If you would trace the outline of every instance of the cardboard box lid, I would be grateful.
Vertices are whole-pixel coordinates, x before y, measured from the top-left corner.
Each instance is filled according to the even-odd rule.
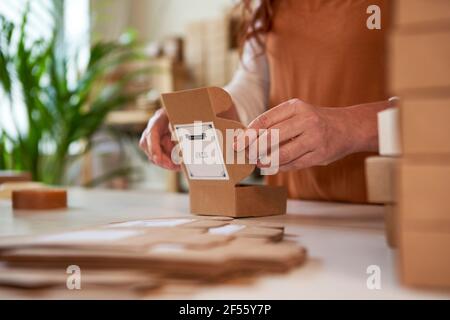
[[[236,160],[236,153],[232,148],[232,141],[226,141],[226,129],[243,129],[244,127],[241,123],[218,117],[219,114],[231,108],[233,103],[228,93],[222,89],[217,87],[209,87],[162,94],[162,99],[163,105],[167,112],[172,129],[179,125],[189,125],[197,122],[208,123],[213,123],[214,127],[222,133],[223,141],[221,148],[223,159],[227,155],[234,155]],[[190,178],[185,164],[182,165],[191,187],[202,186],[222,185],[225,187],[233,187],[243,179],[251,174],[256,165],[247,163],[243,164],[227,163],[223,160],[228,174],[228,179],[220,179],[198,180]]]

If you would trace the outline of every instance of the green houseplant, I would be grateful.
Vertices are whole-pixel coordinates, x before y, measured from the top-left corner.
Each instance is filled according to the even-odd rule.
[[[0,102],[0,108],[10,108],[12,116],[10,122],[16,129],[13,134],[0,124],[0,169],[9,169],[31,171],[34,180],[52,184],[59,184],[64,181],[65,169],[68,164],[70,147],[74,144],[83,144],[82,153],[89,149],[92,136],[101,126],[110,111],[127,103],[136,97],[137,92],[132,93],[124,89],[131,79],[143,70],[130,72],[117,81],[107,84],[102,80],[121,64],[140,58],[133,40],[125,43],[115,42],[97,42],[91,46],[87,65],[83,71],[78,71],[75,81],[70,80],[69,67],[70,59],[61,47],[56,26],[50,40],[40,39],[31,42],[26,33],[28,10],[25,10],[21,24],[17,26],[0,16],[0,92],[3,96]],[[21,131],[13,112],[17,102],[20,98],[25,107],[26,129]],[[18,98],[16,91],[21,92]]]

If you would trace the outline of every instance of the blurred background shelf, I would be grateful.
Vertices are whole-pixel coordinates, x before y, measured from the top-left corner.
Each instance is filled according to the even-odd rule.
[[[89,85],[84,92],[89,92],[88,97],[79,109],[79,116],[85,119],[74,128],[96,123],[96,128],[92,132],[73,141],[62,156],[67,161],[53,178],[58,184],[107,188],[176,191],[187,191],[187,186],[180,174],[167,171],[151,164],[144,153],[138,148],[139,139],[149,120],[161,105],[159,98],[162,93],[202,86],[223,86],[230,80],[239,62],[237,34],[239,23],[239,17],[231,0],[202,1],[160,0],[121,1],[111,0],[67,0],[63,2],[47,0],[33,0],[30,5],[29,24],[25,31],[25,36],[30,42],[41,38],[46,44],[54,36],[58,42],[58,54],[76,57],[77,61],[69,64],[79,77],[90,73],[86,67],[92,54],[92,48],[101,43],[114,44],[134,43],[138,59],[124,59],[121,63],[109,66],[108,70]],[[27,0],[5,0],[0,3],[0,13],[14,23],[14,27],[18,32]],[[116,104],[105,113],[99,113],[102,118],[86,120],[86,114],[96,108],[95,101],[105,97]],[[108,98],[108,91],[102,89],[120,86],[122,82],[127,82],[118,92],[137,96],[121,103],[116,95]],[[7,169],[12,165],[8,163],[12,149],[0,158],[0,169]],[[60,127],[56,120],[48,122],[50,130]],[[44,162],[54,154],[39,154]],[[72,80],[71,73],[64,79],[69,87]],[[42,181],[40,174],[33,174],[35,181]],[[2,100],[0,108],[7,110],[8,106]],[[16,119],[26,126],[27,118]],[[15,121],[9,121],[2,115],[3,121],[9,125]],[[65,105],[64,101],[56,101],[53,105]],[[50,14],[53,9],[58,13],[54,16]],[[71,102],[80,101],[75,96]],[[23,170],[31,170],[24,164]],[[54,137],[65,136],[54,133]],[[135,74],[132,79],[128,78],[130,74]],[[53,25],[61,26],[54,30]]]
[[[110,112],[106,119],[105,124],[111,126],[126,126],[145,127],[150,117],[152,117],[155,111],[141,110],[137,109],[135,110],[119,110]]]

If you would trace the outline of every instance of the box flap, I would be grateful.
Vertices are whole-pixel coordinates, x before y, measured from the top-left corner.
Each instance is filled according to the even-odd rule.
[[[254,170],[255,165],[246,163],[245,164],[227,163],[225,161],[226,155],[232,155],[236,158],[236,153],[232,148],[232,141],[227,141],[226,129],[243,129],[244,127],[241,123],[216,116],[232,107],[232,100],[228,93],[222,89],[217,87],[209,87],[162,94],[163,105],[167,112],[172,128],[182,125],[187,125],[200,122],[205,123],[212,123],[215,129],[219,130],[222,134],[223,140],[221,147],[223,162],[225,165],[228,177],[223,179],[191,179],[184,163],[183,168],[191,185],[214,185],[221,184],[233,186],[246,177]]]

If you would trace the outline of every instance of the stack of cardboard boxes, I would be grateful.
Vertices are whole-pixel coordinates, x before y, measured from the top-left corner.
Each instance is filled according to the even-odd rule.
[[[398,181],[397,194],[398,198],[399,228],[398,236],[399,246],[400,269],[403,282],[409,285],[422,286],[450,287],[450,102],[450,0],[397,0],[395,10],[395,26],[391,41],[391,68],[390,81],[392,91],[401,98],[400,118],[403,156],[398,169]]]
[[[13,237],[1,237],[0,242],[0,295],[10,296],[11,293],[42,298],[108,298],[110,294],[115,292],[114,298],[141,298],[173,292],[192,292],[201,286],[254,278],[261,274],[286,272],[302,264],[307,256],[305,248],[291,241],[284,241],[284,227],[278,223],[242,219],[238,221],[227,217],[195,217],[186,215],[180,217],[147,219],[147,220],[118,221],[110,224],[94,226],[88,229],[73,230],[65,232]],[[77,270],[81,272],[82,278],[81,290],[77,293],[70,290],[68,274]]]

